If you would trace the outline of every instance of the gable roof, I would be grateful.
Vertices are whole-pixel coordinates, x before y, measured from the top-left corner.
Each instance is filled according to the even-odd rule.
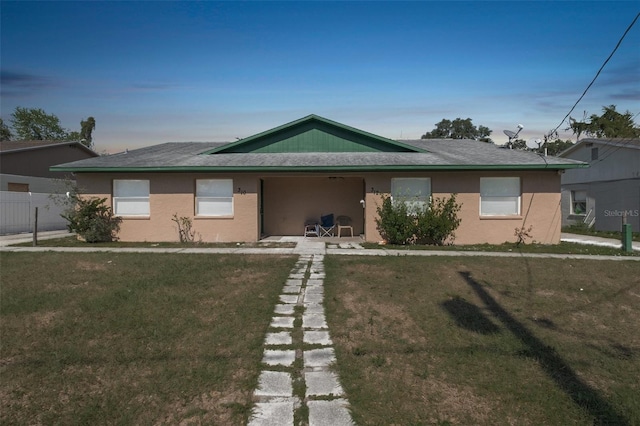
[[[530,152],[501,149],[492,144],[469,140],[441,140],[433,139],[394,141],[343,125],[311,114],[301,119],[235,142],[225,144],[209,142],[167,143],[116,154],[68,163],[52,167],[56,171],[91,172],[295,172],[453,170],[512,170],[563,169],[589,166],[584,162],[554,157],[546,157]]]
[[[636,149],[640,149],[640,138],[611,138],[607,139],[601,138],[586,138],[577,142],[573,145],[557,155],[565,158],[572,153],[585,147],[589,147],[595,144],[603,146],[609,146],[619,148]]]
[[[208,151],[202,154],[229,153],[267,153],[320,152],[422,152],[419,149],[379,136],[312,114],[305,117],[232,143]]]
[[[0,155],[5,154],[14,153],[32,150],[39,150],[57,147],[66,146],[79,148],[91,156],[98,157],[97,153],[86,146],[79,141],[63,141],[41,140],[32,140],[28,141],[0,141]]]

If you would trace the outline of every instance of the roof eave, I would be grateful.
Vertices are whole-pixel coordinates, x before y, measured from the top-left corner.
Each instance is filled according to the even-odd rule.
[[[82,173],[133,172],[139,173],[144,172],[334,172],[338,171],[350,172],[409,171],[435,171],[458,170],[476,171],[481,170],[509,171],[542,170],[560,170],[590,167],[585,163],[580,164],[551,164],[529,165],[422,165],[374,165],[352,166],[177,166],[155,167],[84,167],[80,168],[74,167],[51,167],[49,171]]]

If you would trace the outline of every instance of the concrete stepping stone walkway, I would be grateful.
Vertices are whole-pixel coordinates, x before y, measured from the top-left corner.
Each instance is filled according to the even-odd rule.
[[[331,368],[336,361],[333,345],[328,328],[323,305],[324,255],[312,254],[302,254],[292,270],[280,296],[279,304],[275,308],[269,331],[265,339],[265,348],[262,362],[263,367],[254,396],[255,407],[248,426],[265,426],[269,425],[286,426],[306,425],[313,426],[354,426],[349,409],[349,405],[336,373]]]

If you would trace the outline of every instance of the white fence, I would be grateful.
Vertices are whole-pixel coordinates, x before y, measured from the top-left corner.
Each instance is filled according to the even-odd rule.
[[[64,209],[63,207],[55,204],[51,198],[51,194],[41,193],[33,193],[0,191],[0,235],[34,232],[35,220],[35,208],[38,207],[38,231],[62,230],[66,229],[67,221],[60,216]]]

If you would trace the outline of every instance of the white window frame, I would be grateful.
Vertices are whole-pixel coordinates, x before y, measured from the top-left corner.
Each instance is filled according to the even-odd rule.
[[[520,177],[485,177],[480,179],[480,217],[497,217],[520,216],[521,212],[521,198],[522,194]]]
[[[587,212],[587,190],[571,190],[570,194],[571,200],[571,214],[584,216]],[[582,212],[576,212],[576,204],[578,203],[584,204],[584,208]],[[580,194],[584,196],[577,200],[576,199],[576,194]]]
[[[139,179],[115,179],[113,182],[113,211],[115,216],[132,217],[146,217],[150,216],[150,204],[149,200],[150,192],[150,181]]]
[[[403,177],[399,178],[391,178],[391,198],[392,202],[404,202],[409,212],[411,212],[418,208],[422,208],[429,205],[431,198],[432,191],[431,186],[431,177]],[[420,188],[417,192],[416,188]],[[423,188],[425,193],[427,194],[423,194]]]
[[[195,217],[232,217],[234,213],[233,190],[233,179],[196,179]]]

